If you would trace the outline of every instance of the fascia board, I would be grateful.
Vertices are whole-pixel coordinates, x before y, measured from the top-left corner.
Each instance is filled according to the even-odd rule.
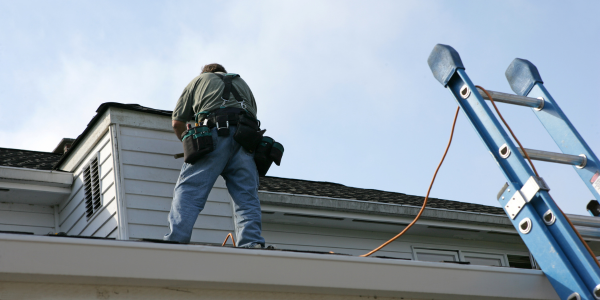
[[[588,216],[577,215],[567,214],[567,216],[581,235],[583,237],[587,240],[593,241],[600,242],[600,218],[596,217]]]
[[[6,182],[0,180],[0,188],[13,189],[31,191],[46,192],[51,193],[68,195],[72,192],[70,187],[61,187],[44,185],[27,183]]]
[[[583,226],[600,228],[600,217],[585,216],[581,215],[566,214],[573,224],[576,225]]]
[[[73,180],[73,174],[68,172],[45,170],[41,170],[21,168],[0,166],[0,182],[5,181],[36,184],[41,185],[46,185],[62,187],[71,187]]]
[[[298,207],[311,208],[318,208],[326,210],[353,212],[387,215],[404,217],[409,216],[414,218],[420,209],[420,207],[356,200],[300,195],[278,193],[259,191],[259,198],[262,204]],[[423,219],[451,221],[458,222],[479,223],[499,226],[513,227],[511,223],[506,216],[469,212],[430,208],[426,208],[422,215]]]
[[[347,219],[350,221],[354,219],[363,221],[384,222],[406,224],[410,223],[414,219],[415,215],[402,215],[378,214],[370,212],[340,211],[325,210],[317,208],[304,208],[288,206],[281,206],[261,203],[261,210],[271,212],[302,214],[313,216],[317,216],[341,218]],[[417,225],[443,227],[450,229],[462,229],[499,232],[504,233],[518,235],[517,231],[513,227],[503,226],[499,226],[496,224],[492,224],[468,222],[459,222],[454,220],[426,219],[420,219]]]
[[[598,228],[583,226],[575,225],[576,228],[580,235],[587,241],[591,241],[600,242],[600,228]]]
[[[112,124],[119,124],[122,126],[127,126],[155,130],[170,132],[173,132],[170,117],[147,113],[145,112],[141,112],[114,107],[110,107],[108,111],[109,111]]]
[[[24,236],[0,234],[0,247],[3,251],[0,263],[0,281],[84,284],[101,284],[250,290],[281,292],[369,295],[426,299],[559,299],[542,271],[533,270],[380,259],[376,258],[327,255],[261,250],[226,248],[195,245],[176,245],[123,241],[115,241],[37,236]]]
[[[68,153],[69,156],[59,165],[55,168],[69,172],[74,172],[83,160],[108,131],[111,120],[109,112],[107,109],[103,114],[99,121],[94,124],[92,128],[83,139],[80,143],[78,143],[75,149],[70,149]]]

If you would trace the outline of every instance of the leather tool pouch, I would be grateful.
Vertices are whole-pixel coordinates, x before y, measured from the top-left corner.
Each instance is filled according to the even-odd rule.
[[[274,160],[270,156],[270,152],[271,152],[274,141],[271,137],[264,136],[256,149],[256,152],[254,156],[254,160],[259,174],[259,176],[265,176]]]
[[[260,131],[259,125],[259,121],[245,114],[241,114],[237,125],[237,129],[233,137],[245,150],[253,154],[261,141],[264,131]]]
[[[187,163],[192,164],[205,155],[213,151],[214,149],[211,129],[206,126],[198,126],[185,131],[182,139],[184,151],[184,161]]]
[[[269,157],[274,161],[277,166],[279,166],[280,165],[282,156],[283,156],[284,148],[282,144],[278,142],[274,142],[272,147],[269,153]]]
[[[269,169],[272,163],[275,162],[279,167],[283,153],[283,147],[281,143],[274,141],[271,137],[266,136],[261,139],[261,141],[256,149],[256,154],[255,152],[254,158],[257,168],[259,176],[265,176]]]

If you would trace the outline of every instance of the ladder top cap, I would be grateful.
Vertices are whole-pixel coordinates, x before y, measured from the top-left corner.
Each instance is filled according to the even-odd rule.
[[[447,86],[448,82],[457,69],[465,69],[463,65],[460,57],[458,53],[455,49],[450,46],[441,44],[437,44],[432,51],[428,59],[428,63],[431,70],[435,78],[445,87]]]
[[[510,85],[512,90],[518,95],[523,96],[527,96],[536,83],[543,83],[540,75],[535,65],[529,61],[524,59],[515,58],[512,62],[507,69],[505,73],[507,79]]]

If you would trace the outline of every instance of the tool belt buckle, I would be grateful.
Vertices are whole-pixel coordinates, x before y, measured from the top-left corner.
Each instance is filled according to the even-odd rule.
[[[221,127],[220,128],[219,123],[217,120],[216,125],[218,136],[228,136],[230,132],[229,127],[229,121],[225,121],[226,125],[225,127]]]

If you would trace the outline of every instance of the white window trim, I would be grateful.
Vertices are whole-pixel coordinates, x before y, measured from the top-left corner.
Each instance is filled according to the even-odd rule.
[[[465,256],[480,258],[499,259],[502,267],[507,267],[509,266],[508,261],[506,254],[483,253],[479,252],[463,251],[460,251],[460,257],[461,261],[466,261]]]
[[[413,247],[413,256],[415,260],[420,261],[418,258],[418,253],[427,254],[451,255],[453,255],[455,259],[456,263],[457,262],[463,261],[461,259],[460,252],[459,250],[441,249],[432,249],[416,247]]]
[[[417,252],[424,253],[447,255],[454,251],[458,256],[456,262],[466,262],[465,257],[465,252],[467,256],[485,258],[500,259],[502,267],[509,267],[507,255],[506,253],[481,252],[477,251],[467,251],[453,247],[443,247],[419,246],[411,245],[413,260],[418,261],[418,256]]]

